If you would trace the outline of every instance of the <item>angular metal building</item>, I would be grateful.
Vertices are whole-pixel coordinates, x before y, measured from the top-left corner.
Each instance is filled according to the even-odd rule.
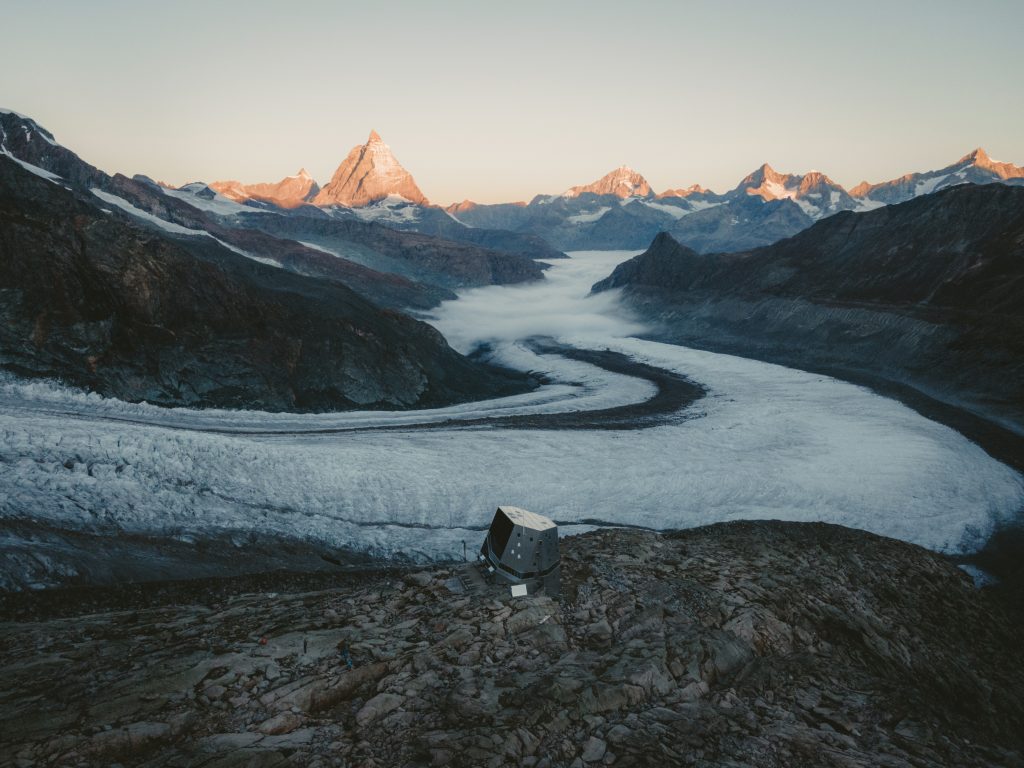
[[[481,549],[481,557],[498,582],[508,584],[513,595],[533,594],[542,590],[550,596],[557,596],[560,591],[560,561],[557,526],[553,521],[543,516],[513,506],[502,506],[497,509]]]

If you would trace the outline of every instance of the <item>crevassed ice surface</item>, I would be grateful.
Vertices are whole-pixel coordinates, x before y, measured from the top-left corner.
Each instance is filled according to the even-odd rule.
[[[604,523],[676,528],[741,518],[818,520],[858,527],[944,551],[968,551],[983,542],[995,524],[1016,514],[1024,504],[1024,478],[951,429],[925,419],[901,404],[831,378],[744,359],[631,338],[643,328],[623,310],[614,292],[588,297],[589,286],[630,253],[582,252],[552,264],[547,280],[534,285],[472,289],[440,307],[430,319],[462,352],[486,341],[509,366],[548,372],[556,382],[531,394],[430,411],[391,413],[292,414],[164,409],[106,399],[50,384],[0,381],[0,517],[41,519],[63,526],[188,536],[246,530],[300,537],[383,555],[402,554],[418,558],[461,557],[463,539],[475,548],[496,506],[508,503],[550,516],[568,533]],[[412,429],[413,424],[452,419],[599,408],[644,400],[652,394],[651,384],[552,355],[536,355],[519,340],[544,334],[581,348],[609,349],[688,376],[708,389],[687,420],[638,431],[569,431],[463,427]]]

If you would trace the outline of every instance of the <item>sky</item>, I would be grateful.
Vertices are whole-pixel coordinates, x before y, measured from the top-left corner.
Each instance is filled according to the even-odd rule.
[[[657,191],[697,183],[723,192],[765,161],[781,172],[822,171],[846,186],[946,166],[979,145],[998,159],[1024,165],[1024,3],[1019,0],[808,2],[643,2],[551,2],[258,2],[51,0],[45,3],[0,0],[4,31],[0,54],[0,105],[31,116],[79,155],[108,172],[141,173],[176,185],[195,180],[275,181],[304,167],[324,184],[347,153],[376,128],[432,202],[521,200],[590,182],[623,163],[641,172]]]

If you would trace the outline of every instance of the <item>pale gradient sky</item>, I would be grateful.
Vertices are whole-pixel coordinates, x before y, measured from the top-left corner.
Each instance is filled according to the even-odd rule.
[[[822,170],[846,186],[944,166],[979,145],[997,159],[1024,164],[1024,4],[1021,0],[808,2],[355,2],[170,2],[50,0],[42,3],[2,1],[3,32],[0,54],[0,105],[33,116],[67,146],[108,172],[142,173],[177,184],[199,179],[276,180],[304,166],[323,184],[351,147],[376,128],[433,202],[518,200],[591,181],[622,163],[643,173],[656,190],[700,183],[722,192],[765,160],[781,171]]]

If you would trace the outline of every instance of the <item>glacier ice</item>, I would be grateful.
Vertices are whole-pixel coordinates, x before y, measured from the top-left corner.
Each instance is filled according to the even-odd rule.
[[[486,341],[504,364],[547,372],[555,382],[529,394],[429,411],[392,413],[280,414],[159,408],[107,399],[47,383],[0,379],[0,518],[37,519],[64,527],[184,536],[255,530],[384,554],[420,558],[461,557],[463,540],[475,547],[496,505],[513,504],[553,517],[570,533],[609,523],[668,529],[743,518],[829,521],[860,528],[948,552],[969,552],[1024,505],[1024,478],[956,432],[863,388],[823,376],[745,359],[637,339],[644,326],[622,308],[614,292],[588,296],[589,286],[631,253],[590,252],[552,263],[546,282],[472,289],[438,308],[429,319],[463,352]],[[641,401],[653,393],[649,383],[550,354],[537,354],[521,340],[541,334],[580,348],[612,350],[685,375],[707,388],[687,420],[636,431],[511,429],[481,426],[421,425],[491,415],[556,412]]]

